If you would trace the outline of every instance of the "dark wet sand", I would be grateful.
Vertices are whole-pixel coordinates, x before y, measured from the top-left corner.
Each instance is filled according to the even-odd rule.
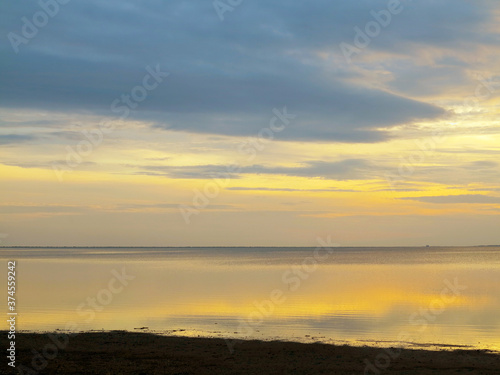
[[[468,350],[448,351],[402,350],[393,349],[393,358],[382,348],[339,346],[315,343],[308,344],[274,341],[270,342],[254,341],[243,341],[234,345],[234,352],[230,353],[226,340],[214,338],[194,338],[157,336],[152,334],[115,331],[83,333],[69,336],[64,334],[53,338],[61,348],[55,352],[56,346],[47,334],[16,333],[16,370],[7,366],[8,359],[2,354],[1,374],[35,374],[34,365],[40,374],[142,374],[147,375],[174,374],[262,374],[365,374],[395,374],[496,374],[500,374],[500,355],[484,351]],[[4,330],[1,334],[0,342],[4,352],[8,346],[7,334]],[[367,360],[374,364],[378,355],[379,368],[366,369]],[[26,366],[19,373],[20,365]]]

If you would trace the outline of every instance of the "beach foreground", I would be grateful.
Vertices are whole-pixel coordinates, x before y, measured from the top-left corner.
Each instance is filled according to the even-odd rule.
[[[241,341],[234,343],[234,352],[230,352],[226,340],[216,338],[189,338],[119,331],[106,332],[92,332],[68,335],[59,333],[50,334],[34,333],[16,333],[16,369],[7,366],[8,359],[4,356],[1,374],[142,374],[146,375],[169,374],[366,374],[500,374],[500,355],[485,351],[471,350],[439,351],[385,349],[370,347],[337,346],[317,343],[309,344],[275,341]],[[10,348],[5,330],[1,335],[0,343],[3,348]]]

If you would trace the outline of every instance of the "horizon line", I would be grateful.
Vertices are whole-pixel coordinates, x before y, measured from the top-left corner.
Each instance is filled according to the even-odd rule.
[[[11,248],[314,248],[319,246],[266,246],[260,245],[256,246],[244,245],[238,245],[234,246],[230,245],[218,246],[217,245],[213,246],[117,246],[113,245],[109,246],[80,246],[76,245],[72,246],[55,246],[33,245],[26,246],[22,245],[2,246],[0,244],[0,249]],[[500,247],[500,244],[483,244],[479,245],[396,245],[386,246],[382,245],[376,246],[371,246],[367,245],[363,246],[331,246],[337,248],[409,248],[414,247],[418,248],[453,247]]]

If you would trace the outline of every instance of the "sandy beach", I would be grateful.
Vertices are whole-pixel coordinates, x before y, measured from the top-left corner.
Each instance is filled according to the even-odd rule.
[[[275,341],[241,341],[235,344],[233,354],[229,350],[226,340],[216,338],[191,338],[119,331],[81,333],[76,335],[37,333],[16,333],[16,370],[6,365],[8,360],[4,355],[1,373],[6,374],[142,374],[146,375],[173,374],[358,374],[484,374],[500,374],[500,354],[479,350],[438,351],[386,349],[371,347],[338,346],[318,343],[309,344]],[[1,347],[8,348],[7,331],[1,334]]]

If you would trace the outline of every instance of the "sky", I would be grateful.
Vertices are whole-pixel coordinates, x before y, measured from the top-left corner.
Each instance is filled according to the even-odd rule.
[[[500,96],[500,4],[493,0],[380,0],[292,2],[260,0],[138,1],[19,0],[2,2],[0,9],[0,246],[316,246],[319,238],[328,238],[341,246],[400,246],[500,244],[500,125],[497,118]]]

